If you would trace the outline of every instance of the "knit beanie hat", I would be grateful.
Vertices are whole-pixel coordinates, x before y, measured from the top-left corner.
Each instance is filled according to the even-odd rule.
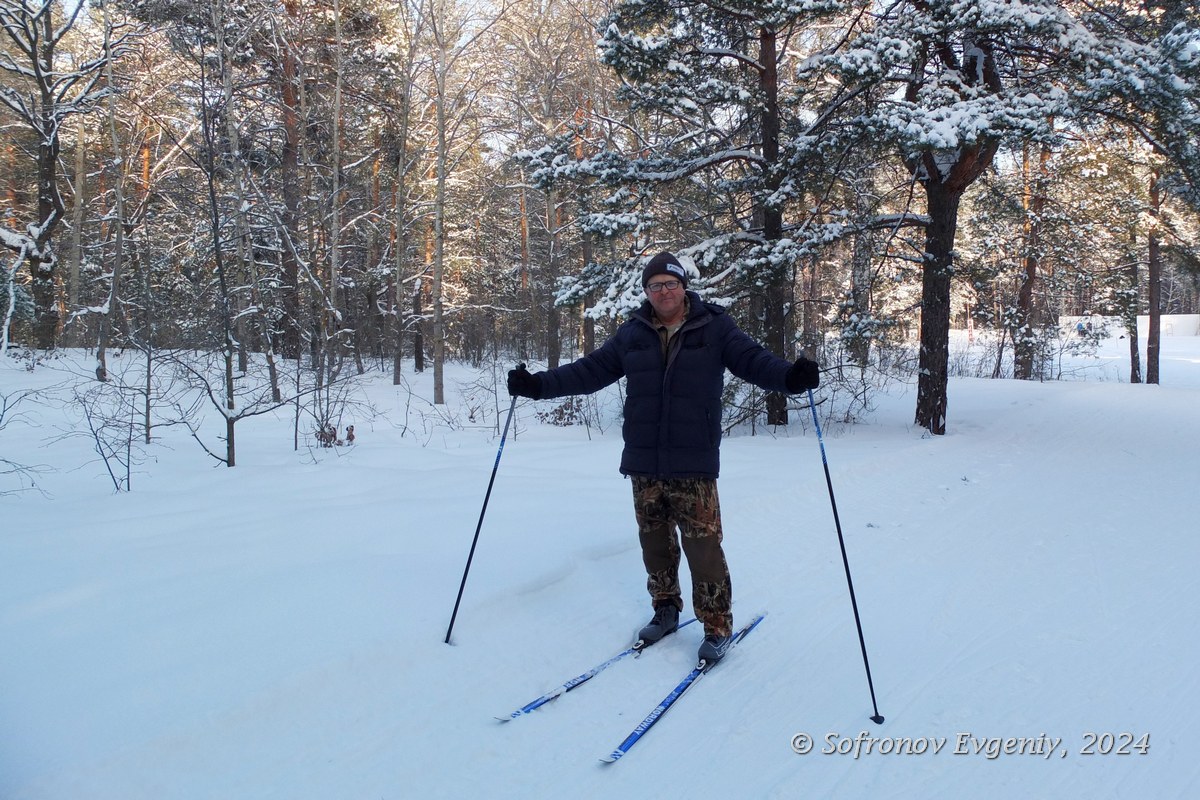
[[[679,279],[685,289],[689,280],[686,272],[675,255],[667,251],[663,251],[654,256],[643,269],[642,276],[642,283],[643,289],[654,275],[668,274]]]

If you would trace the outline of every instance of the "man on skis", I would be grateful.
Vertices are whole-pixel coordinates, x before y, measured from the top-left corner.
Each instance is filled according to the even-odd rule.
[[[514,396],[543,399],[596,392],[625,376],[627,382],[622,431],[624,442],[620,471],[631,478],[634,506],[654,618],[638,634],[646,644],[653,643],[676,629],[683,601],[678,574],[681,548],[691,573],[693,610],[706,631],[698,656],[711,665],[723,657],[732,642],[731,583],[723,548],[717,488],[724,370],[767,391],[802,392],[819,386],[819,365],[802,356],[792,363],[773,355],[739,329],[724,309],[687,290],[688,273],[671,252],[660,252],[643,269],[642,282],[647,298],[599,349],[557,369],[531,374],[523,366],[508,373],[508,391]]]

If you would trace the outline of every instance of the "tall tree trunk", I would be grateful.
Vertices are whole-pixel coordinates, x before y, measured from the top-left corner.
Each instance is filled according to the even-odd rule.
[[[534,311],[534,303],[530,275],[531,271],[527,193],[525,186],[526,179],[522,168],[520,181],[521,185],[518,191],[518,228],[520,245],[519,282],[520,303],[526,312],[519,316],[517,339],[518,358],[523,362],[531,358],[530,345],[532,338]]]
[[[436,177],[433,210],[433,233],[432,322],[434,374],[434,404],[440,405],[445,403],[444,386],[445,346],[446,342],[444,296],[443,283],[445,275],[445,219],[447,199],[447,182],[449,169],[448,92],[447,80],[449,68],[447,53],[449,42],[439,41],[436,83],[436,150],[435,159]]]
[[[595,320],[586,313],[593,303],[592,293],[588,292],[583,297],[579,307],[581,318],[579,352],[584,355],[595,351]],[[585,155],[585,137],[579,133],[585,129],[588,117],[584,110],[591,111],[591,99],[578,98],[575,115],[576,132],[575,143],[575,158],[581,162]],[[588,271],[593,260],[593,251],[592,234],[584,231],[581,237],[581,255],[582,265],[581,274]],[[578,213],[581,218],[587,213],[585,193]]]
[[[872,319],[872,283],[871,266],[874,250],[874,232],[865,228],[854,235],[851,256],[851,281],[849,290],[851,311],[860,320]],[[847,353],[851,361],[862,368],[869,364],[871,339],[866,330],[856,328],[847,345]],[[855,187],[853,201],[857,218],[864,219],[869,211],[868,202],[874,191],[868,170],[864,170],[861,185]]]
[[[1034,377],[1038,337],[1033,332],[1039,323],[1034,307],[1036,289],[1040,283],[1039,266],[1042,248],[1042,217],[1046,204],[1046,167],[1050,157],[1050,149],[1044,145],[1040,149],[1037,171],[1034,175],[1028,145],[1023,149],[1024,207],[1024,277],[1018,295],[1017,328],[1013,331],[1014,347],[1014,378],[1027,380]]]
[[[915,422],[935,435],[945,434],[948,390],[949,332],[951,313],[951,282],[954,269],[953,254],[959,204],[963,193],[991,164],[999,147],[999,140],[992,139],[963,145],[956,151],[925,151],[906,160],[906,167],[922,185],[926,195],[928,223],[924,254],[918,388]],[[987,39],[972,36],[964,45],[964,56],[961,66],[942,49],[937,54],[943,67],[951,69],[970,82],[996,95],[1003,86]],[[922,89],[929,51],[921,51],[905,94],[908,100],[915,101]]]
[[[209,213],[209,226],[212,239],[214,267],[218,283],[218,310],[221,323],[225,402],[226,436],[226,467],[235,467],[235,419],[236,402],[233,361],[235,348],[229,284],[222,247],[220,210],[215,177],[216,168],[214,151],[217,145],[216,135],[212,128],[213,109],[203,103],[200,109],[204,141],[205,165],[205,175]],[[207,53],[202,53],[200,72],[201,97],[206,97],[208,93],[207,80]]]
[[[761,76],[760,81],[764,99],[761,122],[763,136],[762,153],[768,170],[774,170],[780,159],[780,138],[781,126],[778,99],[778,61],[776,31],[764,25],[759,32]],[[787,356],[787,320],[785,312],[791,277],[783,270],[772,268],[765,291],[764,326],[764,346],[778,356]],[[763,207],[764,237],[768,242],[777,242],[783,238],[783,212],[778,206]],[[772,391],[766,397],[768,425],[788,425],[787,395]],[[770,173],[767,177],[767,192],[772,193],[778,188],[779,179]]]
[[[433,232],[431,223],[426,229],[424,235],[423,262],[423,268],[421,273],[414,282],[412,299],[414,370],[418,372],[423,372],[425,368],[424,347],[424,307],[423,302],[425,290],[425,284],[431,274],[433,259]]]
[[[115,90],[108,96],[107,119],[114,170],[114,225],[115,239],[108,297],[100,318],[95,373],[98,380],[107,381],[106,351],[111,332],[113,316],[119,302],[119,289],[123,270],[125,250],[125,181],[126,163],[122,141],[117,129],[116,96],[111,47],[112,27],[108,4],[103,4],[105,66],[106,81]]]
[[[425,368],[424,349],[423,316],[424,312],[422,303],[423,285],[426,276],[422,274],[415,280],[411,298],[412,310],[412,319],[414,371],[421,374]]]
[[[558,206],[557,193],[552,187],[546,190],[546,220],[549,237],[549,245],[548,262],[546,270],[547,311],[546,348],[548,368],[553,369],[559,367],[561,356],[561,313],[556,303],[554,290],[555,280],[559,273],[560,213]]]
[[[1161,239],[1158,225],[1160,221],[1161,205],[1160,176],[1157,171],[1151,174],[1150,185],[1150,212],[1153,223],[1149,232],[1147,245],[1148,293],[1148,337],[1146,357],[1146,372],[1145,383],[1150,384],[1159,384],[1160,380],[1161,310],[1162,268]]]
[[[596,347],[596,339],[595,320],[587,314],[594,300],[591,292],[585,294],[580,305],[580,311],[582,315],[582,329],[581,354],[585,355],[594,351]],[[593,253],[590,235],[585,234],[582,241],[582,259],[585,268],[593,261]]]
[[[223,112],[229,149],[228,155],[236,178],[236,200],[238,207],[234,214],[235,236],[235,255],[233,280],[238,283],[247,279],[247,235],[244,210],[245,201],[237,115],[234,107],[232,50],[224,26],[226,19],[226,6],[224,2],[213,2],[210,7],[210,19],[215,30],[223,32],[217,38],[221,82],[224,104]],[[244,375],[248,370],[248,354],[247,350],[248,334],[245,315],[241,313],[241,303],[237,295],[228,295],[225,300],[231,305],[232,321],[236,334],[234,338],[238,357],[238,370]]]
[[[37,56],[42,74],[38,84],[39,139],[37,160],[38,214],[39,234],[34,238],[44,254],[30,261],[32,279],[31,287],[35,308],[34,334],[37,348],[51,351],[56,346],[61,320],[58,308],[56,280],[56,261],[49,253],[49,246],[52,235],[63,213],[62,202],[57,190],[56,182],[60,145],[59,129],[52,84],[55,68],[55,34],[51,9],[48,3],[37,21],[42,26],[41,41]]]
[[[929,222],[926,235],[922,290],[918,389],[915,423],[937,435],[944,434],[946,428],[951,282],[953,267],[952,255],[961,191],[931,180],[924,183],[927,198]]]
[[[383,307],[385,300],[381,301],[380,293],[382,287],[376,276],[383,265],[383,256],[379,229],[373,226],[367,231],[366,268],[368,277],[365,283],[365,309],[364,318],[360,324],[359,349],[364,350],[372,357],[383,358],[383,336],[387,329],[385,313]],[[382,205],[381,169],[382,165],[382,142],[380,132],[376,130],[374,143],[375,155],[372,160],[371,205],[372,212],[382,219],[386,219],[386,210]]]
[[[297,91],[299,98],[301,133],[300,140],[300,158],[302,174],[302,223],[309,269],[307,280],[308,295],[307,300],[308,316],[301,328],[308,331],[308,347],[317,395],[325,384],[325,367],[329,357],[329,322],[334,304],[334,299],[328,296],[322,250],[324,242],[325,213],[321,203],[317,202],[317,162],[310,137],[305,133],[307,123],[316,112],[311,113],[304,62],[298,62]],[[301,307],[305,306],[305,298],[301,296]]]
[[[290,37],[285,35],[281,44],[281,88],[283,135],[281,159],[282,232],[292,243],[281,248],[280,264],[282,276],[281,297],[283,309],[282,332],[282,352],[285,357],[300,360],[301,323],[299,279],[299,267],[296,255],[300,242],[299,227],[301,199],[299,153],[301,129],[297,86],[299,78],[296,52]],[[297,29],[298,0],[285,0],[284,9],[288,20],[292,22],[288,32]]]
[[[408,313],[404,306],[404,296],[405,276],[409,250],[408,224],[406,220],[405,209],[408,186],[407,177],[409,165],[408,153],[409,105],[407,101],[403,105],[398,147],[399,151],[393,219],[395,244],[394,249],[393,323],[394,327],[393,385],[400,385],[404,335]]]
[[[1130,384],[1137,384],[1142,382],[1142,377],[1139,340],[1138,311],[1138,304],[1137,300],[1139,285],[1138,260],[1131,255],[1126,273],[1130,296],[1126,301],[1123,310],[1129,343],[1130,353]]]
[[[144,442],[150,444],[152,437],[153,379],[154,351],[155,345],[153,296],[150,272],[150,258],[145,252],[149,245],[143,237],[142,241],[134,238],[131,256],[132,266],[141,286],[142,316],[142,329],[141,344],[145,357],[143,399],[143,420]],[[142,169],[138,186],[142,211],[141,222],[145,221],[145,214],[150,204],[151,150],[150,142],[144,139],[142,147]]]
[[[27,259],[25,254],[22,250],[10,265],[6,259],[0,262],[0,274],[3,278],[0,288],[0,293],[4,298],[6,307],[4,315],[0,320],[0,358],[7,356],[11,333],[11,323],[15,313],[16,272]],[[15,210],[18,205],[17,175],[14,145],[8,144],[3,147],[7,179],[4,186],[5,206],[9,212],[3,221],[10,230],[16,227]]]
[[[69,313],[75,313],[80,308],[81,273],[83,257],[83,240],[82,233],[87,182],[86,141],[85,117],[81,115],[79,119],[75,152],[75,179],[73,189],[74,204],[72,210],[72,225],[67,308]],[[81,316],[75,326],[70,338],[76,342],[83,342],[78,326],[85,325]]]
[[[334,363],[340,360],[341,347],[340,332],[345,306],[340,288],[341,176],[341,123],[343,80],[343,66],[341,8],[340,0],[333,0],[333,9],[335,29],[335,74],[332,116],[331,171],[332,178],[331,199],[331,214],[329,236],[329,290],[332,309],[328,330],[331,340],[327,348],[328,374],[332,379]],[[335,351],[339,353],[338,359],[331,357]]]

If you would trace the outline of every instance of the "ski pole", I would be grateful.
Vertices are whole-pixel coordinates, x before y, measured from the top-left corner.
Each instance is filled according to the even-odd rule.
[[[811,411],[818,440],[826,480],[847,581],[868,683],[874,714],[870,719],[877,724],[884,723],[884,717],[879,713],[861,622],[851,575],[844,538],[839,518],[822,435],[812,390],[808,389],[808,395]]]
[[[485,514],[509,428],[514,411],[517,398],[514,394],[510,405],[500,441],[499,447],[493,467],[472,543],[469,552],[466,564],[445,639],[445,643],[449,644],[452,631],[462,598],[468,574],[476,548]],[[524,367],[524,363],[519,366]]]

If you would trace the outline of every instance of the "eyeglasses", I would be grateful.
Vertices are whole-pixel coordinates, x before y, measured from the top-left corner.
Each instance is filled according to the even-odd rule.
[[[681,287],[682,283],[678,280],[668,280],[668,281],[648,283],[646,287],[648,292],[657,293],[666,290],[673,291]]]

